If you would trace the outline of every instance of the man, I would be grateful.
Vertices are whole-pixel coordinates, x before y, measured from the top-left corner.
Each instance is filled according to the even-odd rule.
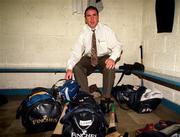
[[[74,72],[75,79],[79,84],[81,86],[81,90],[84,91],[89,92],[87,76],[89,75],[97,69],[99,69],[103,75],[103,97],[106,98],[110,98],[110,95],[111,89],[114,83],[115,75],[115,65],[116,61],[119,57],[121,52],[121,46],[120,42],[116,39],[115,33],[108,27],[107,26],[100,23],[99,22],[99,14],[98,9],[92,6],[88,6],[84,14],[85,18],[85,22],[86,24],[83,29],[77,41],[70,57],[67,64],[67,71],[65,77],[65,79],[72,79]]]

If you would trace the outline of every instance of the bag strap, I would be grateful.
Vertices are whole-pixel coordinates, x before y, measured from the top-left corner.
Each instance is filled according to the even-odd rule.
[[[121,76],[116,85],[117,86],[120,82],[124,76],[125,74],[126,73],[122,72]]]
[[[51,93],[55,99],[57,98],[57,94],[58,94],[56,90],[58,88],[57,84],[61,81],[66,81],[66,79],[59,79],[59,80],[55,82],[51,88]]]
[[[59,80],[54,83],[56,84],[53,84],[52,88],[58,87],[57,86],[58,82],[62,81],[66,81],[66,79],[59,79]]]

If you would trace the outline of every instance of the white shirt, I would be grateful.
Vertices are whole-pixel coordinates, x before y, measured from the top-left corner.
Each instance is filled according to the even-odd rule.
[[[95,29],[96,40],[97,52],[98,57],[106,55],[110,55],[109,59],[110,58],[113,59],[115,61],[120,56],[121,50],[121,45],[119,41],[117,39],[114,32],[107,26],[103,24],[99,23],[98,24]],[[92,32],[93,33],[91,29],[88,25],[85,25],[83,28],[82,32],[81,32],[79,37],[75,44],[75,45],[69,59],[67,63],[67,69],[68,69],[72,70],[73,68],[76,64],[81,58],[82,56],[86,55],[90,56],[91,54]]]

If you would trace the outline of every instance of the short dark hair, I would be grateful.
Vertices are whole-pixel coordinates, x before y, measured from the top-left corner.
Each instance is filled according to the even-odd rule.
[[[88,6],[85,11],[84,14],[85,17],[88,10],[95,10],[97,13],[98,16],[99,12],[97,8],[93,6]]]

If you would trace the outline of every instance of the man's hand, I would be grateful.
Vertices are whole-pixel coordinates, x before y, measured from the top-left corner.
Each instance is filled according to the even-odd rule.
[[[106,67],[108,69],[114,69],[115,67],[115,61],[109,58],[105,61]]]
[[[73,75],[73,71],[71,70],[67,70],[65,77],[66,80],[68,80],[72,79]]]

